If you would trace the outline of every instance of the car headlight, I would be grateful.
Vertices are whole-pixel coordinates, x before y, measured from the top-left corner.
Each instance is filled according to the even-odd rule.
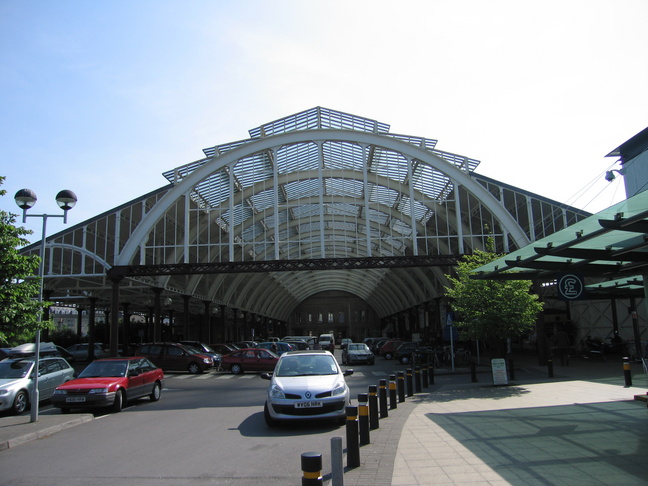
[[[94,388],[88,390],[88,394],[107,394],[108,392],[108,388]]]
[[[203,361],[206,365],[207,364],[213,363],[213,360],[210,358],[204,358]]]
[[[341,382],[336,385],[332,391],[331,395],[333,396],[337,396],[345,393],[346,389],[345,382]]]
[[[56,389],[53,394],[56,395],[67,395],[67,390],[62,390]]]
[[[0,396],[3,395],[5,395],[9,393],[9,390],[5,389],[0,389]]]
[[[278,385],[274,384],[270,386],[269,392],[269,396],[274,399],[284,399],[285,395],[283,391]]]

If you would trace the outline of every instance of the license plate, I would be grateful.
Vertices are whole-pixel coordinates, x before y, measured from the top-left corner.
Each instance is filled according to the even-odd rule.
[[[66,400],[67,403],[79,403],[84,402],[86,401],[85,397],[81,397],[83,396],[79,397],[67,397]]]
[[[322,401],[310,401],[306,402],[295,402],[294,407],[297,408],[316,408],[321,407],[323,406]]]

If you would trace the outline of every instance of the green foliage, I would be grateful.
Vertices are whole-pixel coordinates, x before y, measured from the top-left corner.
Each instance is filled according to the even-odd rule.
[[[10,346],[33,340],[34,333],[38,327],[38,317],[40,310],[40,305],[37,299],[40,285],[38,277],[33,277],[38,274],[39,256],[19,255],[18,248],[29,243],[24,237],[32,232],[15,226],[16,215],[0,210],[0,342]],[[0,196],[4,196],[7,192],[0,189]],[[0,177],[0,186],[4,181],[5,177]],[[43,327],[48,325],[44,322]]]
[[[457,277],[447,276],[452,285],[446,288],[446,295],[451,299],[453,310],[459,314],[457,325],[463,335],[472,339],[487,340],[511,338],[525,333],[535,325],[537,315],[542,309],[543,304],[538,301],[538,296],[530,293],[532,283],[527,280],[477,280],[471,277],[471,271],[500,257],[497,253],[476,250],[473,255],[465,256],[457,266]]]

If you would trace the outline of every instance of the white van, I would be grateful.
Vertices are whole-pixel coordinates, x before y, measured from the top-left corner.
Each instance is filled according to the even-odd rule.
[[[331,345],[335,346],[335,340],[333,334],[323,334],[319,336],[318,340],[319,346],[320,344],[321,349],[328,349]]]

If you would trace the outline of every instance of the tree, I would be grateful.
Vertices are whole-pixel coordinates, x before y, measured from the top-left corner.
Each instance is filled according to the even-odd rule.
[[[15,227],[16,215],[0,210],[0,341],[6,345],[12,346],[25,342],[31,341],[38,327],[38,317],[41,310],[41,304],[37,299],[39,292],[40,282],[37,276],[40,258],[36,255],[19,255],[18,248],[30,243],[23,237],[32,233],[28,229]],[[0,196],[4,196],[7,192],[0,189]],[[0,176],[0,186],[4,181],[4,177]]]
[[[532,282],[528,280],[478,280],[471,277],[471,271],[500,257],[500,255],[490,251],[475,250],[474,254],[465,256],[458,264],[456,277],[446,275],[452,285],[446,288],[446,294],[451,300],[452,309],[460,315],[456,325],[463,335],[471,339],[501,343],[504,339],[519,336],[531,330],[535,324],[537,315],[542,310],[543,304],[538,300],[538,296],[530,292]],[[496,348],[497,352],[503,351]]]

